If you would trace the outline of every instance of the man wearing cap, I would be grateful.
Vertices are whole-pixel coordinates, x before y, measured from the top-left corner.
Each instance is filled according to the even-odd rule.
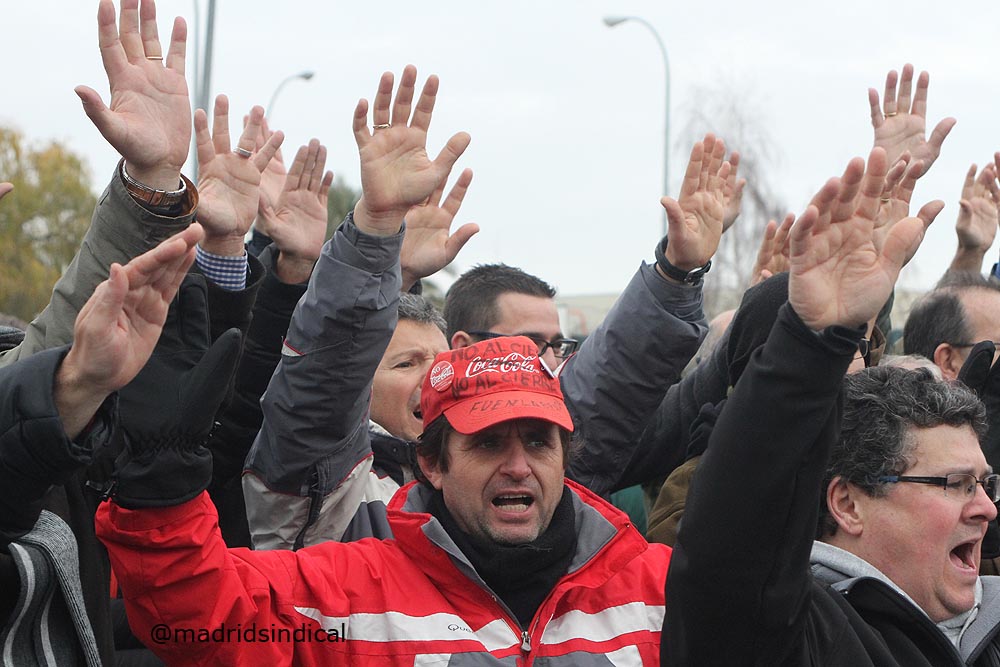
[[[647,544],[618,510],[563,476],[572,425],[557,379],[537,357],[537,347],[529,338],[497,338],[439,355],[424,382],[421,401],[425,430],[417,454],[427,481],[404,486],[388,506],[387,515],[395,540],[323,543],[296,551],[227,549],[217,529],[215,509],[206,493],[174,506],[131,510],[110,502],[100,507],[96,530],[108,549],[126,601],[131,626],[169,664],[334,664],[423,665],[506,665],[539,663],[568,666],[657,664],[664,603],[662,584],[669,561],[669,547]]]

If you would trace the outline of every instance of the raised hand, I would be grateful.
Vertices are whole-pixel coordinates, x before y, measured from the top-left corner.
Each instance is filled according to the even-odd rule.
[[[277,262],[278,278],[287,283],[306,282],[321,252],[327,226],[327,203],[329,190],[333,180],[333,173],[329,171],[323,174],[328,150],[314,138],[307,146],[300,147],[283,182],[283,186],[273,205],[266,201],[263,191],[263,180],[257,224],[260,231],[272,239],[279,251]]]
[[[754,286],[776,274],[787,271],[789,262],[789,250],[788,235],[795,219],[795,215],[790,213],[785,217],[780,225],[774,220],[770,220],[765,229],[765,233],[751,274],[750,287]]]
[[[106,396],[129,383],[147,362],[159,338],[170,303],[194,259],[194,247],[204,234],[199,224],[192,225],[124,266],[115,263],[111,265],[108,279],[99,285],[79,313],[75,322],[73,346],[61,364],[56,380],[55,399],[67,433],[71,437],[80,432]]]
[[[992,245],[997,232],[998,222],[997,214],[1000,203],[1000,190],[998,190],[996,166],[988,163],[976,176],[976,167],[974,163],[967,173],[961,195],[959,215],[956,224],[956,232],[961,246],[986,253]]]
[[[935,201],[924,206],[916,217],[904,218],[891,227],[880,249],[875,246],[873,235],[888,168],[885,150],[876,147],[870,154],[867,169],[861,158],[852,159],[840,179],[834,178],[826,183],[792,227],[790,234],[790,258],[789,302],[806,325],[818,331],[835,324],[852,327],[861,326],[876,316],[891,292],[903,264],[916,250],[926,229],[943,207],[943,202]]]
[[[721,238],[724,217],[729,203],[726,184],[731,170],[730,162],[724,161],[725,151],[724,142],[715,138],[712,134],[707,134],[703,142],[696,143],[693,148],[678,201],[665,196],[660,200],[667,213],[668,223],[668,242],[665,252],[667,260],[674,266],[682,270],[688,271],[705,265],[716,252]]]
[[[469,144],[470,138],[467,133],[460,132],[451,137],[436,159],[430,161],[426,149],[427,132],[432,115],[439,83],[436,76],[429,76],[411,117],[411,110],[417,70],[409,64],[403,72],[395,100],[392,100],[393,76],[389,71],[382,75],[372,109],[373,130],[369,131],[367,124],[368,102],[364,99],[360,100],[354,112],[353,128],[361,159],[362,196],[355,208],[354,219],[359,228],[368,233],[387,235],[398,233],[404,217],[410,208],[426,200],[445,177]]]
[[[201,245],[204,250],[221,255],[243,255],[243,239],[256,215],[259,203],[261,175],[284,138],[282,132],[274,132],[258,151],[254,152],[264,113],[261,106],[254,106],[235,150],[230,150],[228,99],[220,94],[216,99],[213,117],[213,132],[209,133],[206,113],[200,109],[195,112],[194,120],[200,169],[198,186],[200,195],[198,218],[205,228],[205,240]]]
[[[738,169],[740,158],[739,152],[733,151],[729,158],[731,169],[727,178],[725,187],[728,203],[723,220],[723,233],[725,233],[735,222],[740,212],[744,188],[747,182],[745,178],[738,178]]]
[[[410,209],[406,216],[406,231],[400,255],[403,282],[402,289],[407,290],[419,279],[432,275],[451,263],[470,238],[480,230],[477,224],[469,223],[463,225],[451,234],[451,225],[460,208],[472,179],[472,169],[464,169],[442,205],[441,200],[448,176],[447,172],[438,186],[426,201]]]
[[[154,0],[143,0],[140,11],[139,0],[121,0],[120,26],[116,26],[114,7],[111,0],[101,0],[98,11],[99,44],[111,91],[110,106],[106,106],[97,91],[85,86],[78,86],[75,91],[83,103],[85,112],[108,142],[125,158],[127,170],[132,178],[154,189],[175,190],[179,187],[179,174],[188,153],[191,138],[191,110],[184,70],[185,64],[186,26],[182,17],[175,18],[169,47],[165,61],[157,32]]]
[[[905,64],[900,77],[895,70],[889,72],[886,79],[884,97],[881,106],[878,93],[873,87],[868,90],[872,125],[874,129],[874,146],[883,148],[887,154],[888,164],[894,164],[907,151],[913,160],[922,162],[924,174],[929,170],[939,155],[943,142],[956,122],[954,118],[942,119],[933,130],[929,139],[925,139],[927,98],[929,76],[927,72],[921,72],[918,78],[915,93],[912,89],[914,69],[911,64]],[[897,97],[897,79],[899,84]]]

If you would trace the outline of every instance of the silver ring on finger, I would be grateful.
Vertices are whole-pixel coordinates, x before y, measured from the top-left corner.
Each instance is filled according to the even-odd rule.
[[[389,123],[384,123],[380,124],[377,124],[373,126],[373,130],[386,129],[391,128],[391,124]]]
[[[236,147],[233,152],[243,158],[248,159],[253,155],[252,151],[246,149],[241,147]]]

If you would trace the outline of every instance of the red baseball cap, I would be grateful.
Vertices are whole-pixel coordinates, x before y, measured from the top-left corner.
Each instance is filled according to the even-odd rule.
[[[438,355],[422,386],[421,405],[424,430],[441,414],[445,414],[450,424],[456,431],[469,435],[501,422],[523,418],[542,419],[572,431],[573,423],[564,402],[559,380],[539,358],[537,344],[523,336],[488,339],[471,346],[447,351]]]

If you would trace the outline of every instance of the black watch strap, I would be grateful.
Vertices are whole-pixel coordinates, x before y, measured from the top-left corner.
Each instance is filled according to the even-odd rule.
[[[665,256],[665,251],[668,241],[667,237],[664,237],[661,242],[656,245],[655,254],[656,262],[665,275],[673,279],[683,283],[696,286],[702,283],[704,275],[710,270],[712,263],[710,259],[705,265],[696,268],[689,271],[685,271],[676,267],[669,262]]]

